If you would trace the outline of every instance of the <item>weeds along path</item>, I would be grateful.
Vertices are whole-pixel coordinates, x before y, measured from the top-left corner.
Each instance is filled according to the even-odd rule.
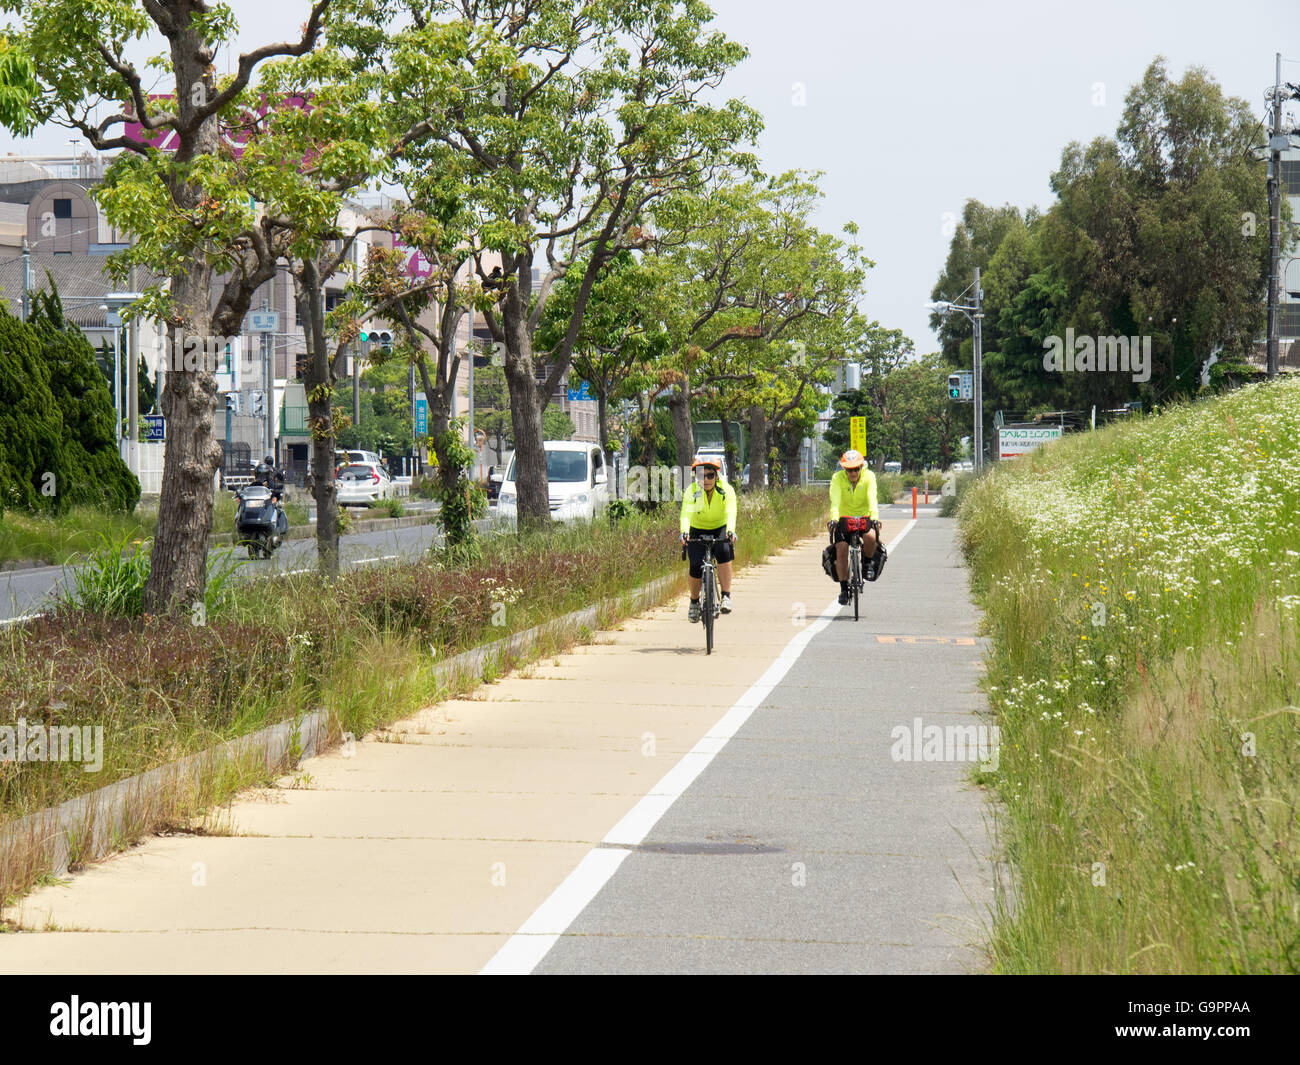
[[[997,966],[1006,972],[1273,973],[1300,970],[1300,638],[1300,381],[1280,381],[1168,411],[1157,418],[1077,436],[998,469],[972,489],[961,508],[962,531],[991,636],[989,695],[1002,730],[1002,769],[998,781],[1019,887],[1016,904],[1003,907],[994,942]]]

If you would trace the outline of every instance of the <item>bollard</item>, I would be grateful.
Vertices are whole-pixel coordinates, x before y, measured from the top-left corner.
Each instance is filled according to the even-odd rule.
[[[924,501],[926,505],[929,505],[928,476],[924,482],[924,488],[925,494]]]
[[[917,519],[917,496],[918,494],[917,489],[914,485],[911,490],[912,498],[912,509],[913,519]]]

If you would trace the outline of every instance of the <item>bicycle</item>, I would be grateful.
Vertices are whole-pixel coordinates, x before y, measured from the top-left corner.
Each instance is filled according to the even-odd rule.
[[[859,606],[860,594],[864,587],[862,565],[862,534],[875,528],[875,524],[870,517],[844,517],[845,531],[848,537],[849,559],[849,576],[848,581],[853,601],[855,622],[859,620],[860,612]]]
[[[713,647],[714,622],[720,611],[720,601],[717,590],[716,565],[713,554],[713,544],[723,539],[716,536],[699,535],[689,538],[693,541],[705,544],[705,554],[702,563],[702,578],[701,593],[702,621],[704,625],[706,638],[706,655],[711,654]],[[682,555],[684,561],[687,556],[686,548],[683,544]]]

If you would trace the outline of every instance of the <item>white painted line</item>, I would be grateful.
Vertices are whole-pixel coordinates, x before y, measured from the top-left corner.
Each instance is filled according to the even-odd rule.
[[[525,975],[530,974],[578,916],[605,885],[633,847],[641,843],[652,828],[729,741],[789,671],[813,637],[839,615],[841,608],[835,599],[815,620],[791,640],[772,664],[708,732],[604,837],[601,848],[594,848],[481,970],[480,975]],[[890,553],[916,524],[918,519],[912,519],[885,547]]]
[[[22,623],[26,621],[33,620],[46,616],[45,612],[23,615],[7,619],[0,620],[0,626],[4,626]]]
[[[383,561],[391,560],[399,558],[401,556],[395,554],[386,556],[353,560],[353,564],[360,564]]]
[[[601,889],[631,852],[618,849],[592,849],[563,882],[506,943],[481,971],[480,975],[527,975],[531,972],[590,901]]]

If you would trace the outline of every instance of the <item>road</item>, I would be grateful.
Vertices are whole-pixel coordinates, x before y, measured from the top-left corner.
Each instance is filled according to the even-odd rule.
[[[348,535],[340,539],[341,562],[344,567],[388,561],[398,558],[417,559],[441,536],[434,524]],[[0,622],[39,612],[49,604],[51,596],[70,579],[72,566],[42,566],[0,572]],[[286,540],[270,559],[249,560],[239,571],[242,579],[258,579],[272,574],[312,568],[317,555],[315,539]],[[214,554],[230,549],[223,545],[212,550]],[[241,550],[235,556],[243,559],[247,557]]]

